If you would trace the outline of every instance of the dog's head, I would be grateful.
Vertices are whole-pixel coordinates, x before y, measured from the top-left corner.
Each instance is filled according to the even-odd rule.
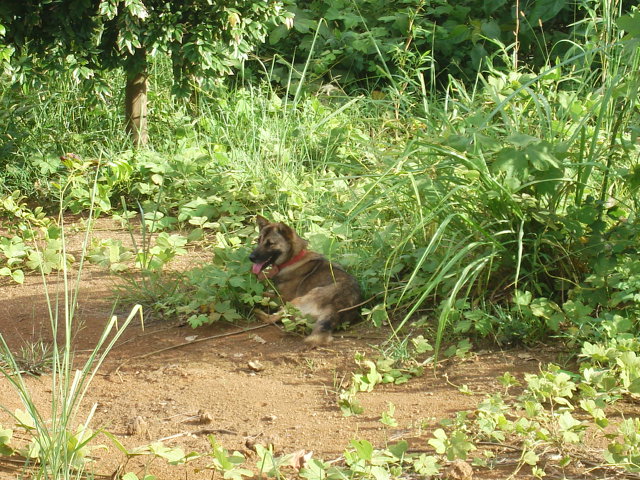
[[[256,219],[259,230],[258,244],[249,256],[250,261],[253,263],[252,272],[257,275],[270,266],[278,266],[287,262],[306,248],[307,241],[303,239],[290,227],[283,223],[277,223],[271,222],[262,216],[258,215]]]

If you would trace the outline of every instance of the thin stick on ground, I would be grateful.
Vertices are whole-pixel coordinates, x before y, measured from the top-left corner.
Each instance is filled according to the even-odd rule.
[[[132,357],[120,363],[116,369],[108,374],[117,374],[122,367],[132,360],[145,358],[167,351],[210,340],[237,335],[271,326],[274,324],[263,324],[231,332],[229,332],[201,338],[167,347],[140,355]]]

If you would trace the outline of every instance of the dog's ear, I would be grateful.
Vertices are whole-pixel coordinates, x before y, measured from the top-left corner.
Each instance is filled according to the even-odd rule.
[[[285,238],[294,246],[294,250],[298,251],[306,248],[308,244],[307,240],[300,237],[294,229],[287,225],[282,223],[278,223],[277,226],[278,232]]]
[[[276,224],[276,231],[286,239],[290,241],[292,241],[296,235],[296,233],[292,228],[285,224],[281,222],[280,222]]]
[[[270,223],[269,220],[268,220],[260,215],[257,215],[256,217],[256,221],[259,228],[259,230],[261,230]]]

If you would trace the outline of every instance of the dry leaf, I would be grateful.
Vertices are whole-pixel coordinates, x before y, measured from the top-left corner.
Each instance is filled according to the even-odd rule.
[[[294,468],[297,471],[304,467],[307,463],[312,457],[313,451],[306,452],[305,450],[300,450],[291,454],[288,464]]]
[[[250,369],[256,372],[264,371],[265,367],[257,360],[253,360],[248,362],[248,365]]]

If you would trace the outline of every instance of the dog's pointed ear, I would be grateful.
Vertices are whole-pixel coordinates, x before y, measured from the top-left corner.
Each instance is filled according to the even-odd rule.
[[[306,248],[308,244],[307,240],[306,240],[299,236],[297,232],[294,229],[287,225],[282,223],[277,224],[278,231],[281,235],[294,245],[294,250],[298,251]]]
[[[276,224],[277,233],[278,232],[285,238],[291,241],[296,236],[296,232],[289,226],[281,222],[280,222]]]
[[[269,220],[268,220],[260,215],[257,215],[256,217],[256,221],[259,228],[259,230],[261,230],[270,223]]]

